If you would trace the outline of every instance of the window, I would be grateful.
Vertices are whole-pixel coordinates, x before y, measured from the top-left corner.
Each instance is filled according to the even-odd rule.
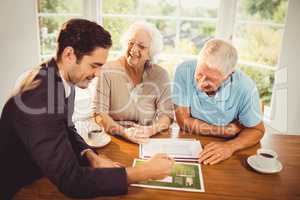
[[[159,58],[159,64],[167,69],[171,77],[173,76],[175,66],[181,61],[186,58],[195,57],[198,53],[206,40],[214,37],[216,28],[218,14],[219,0],[213,0],[209,1],[203,0],[129,0],[125,1],[121,0],[102,0],[101,20],[105,28],[112,33],[113,45],[111,57],[115,57],[121,49],[119,42],[121,34],[127,30],[130,24],[137,20],[143,20],[153,23],[159,29],[163,36],[164,47],[162,55]]]
[[[285,19],[287,12],[288,0],[208,0],[106,0],[37,0],[38,4],[38,13],[40,29],[41,53],[41,58],[45,59],[53,55],[55,51],[55,43],[59,28],[65,20],[75,17],[91,17],[97,21],[110,31],[113,41],[113,47],[110,53],[110,59],[115,58],[120,52],[121,48],[119,40],[122,33],[128,28],[130,24],[137,20],[144,20],[153,23],[161,32],[163,36],[164,48],[158,62],[162,66],[168,70],[172,79],[176,65],[185,59],[195,58],[205,42],[216,35],[221,36],[226,34],[221,31],[217,34],[218,26],[227,28],[231,23],[235,25],[229,30],[232,36],[233,44],[237,47],[239,54],[239,65],[256,83],[259,90],[262,102],[266,105],[270,103],[274,78],[274,74],[278,60],[284,28]],[[221,7],[224,7],[225,12],[218,12]]]
[[[288,0],[275,0],[271,1],[267,0],[239,0],[237,6],[236,21],[234,31],[233,43],[237,47],[239,54],[240,67],[253,79],[256,81],[262,102],[268,105],[271,99],[272,89],[274,81],[274,73],[277,67],[278,59],[280,52],[281,44],[283,35],[285,19],[287,11]]]
[[[64,22],[71,18],[78,17],[82,17],[83,9],[82,0],[37,0],[38,10],[38,16],[40,32],[40,44],[41,60],[45,60],[54,55],[56,48],[56,41],[59,29]]]

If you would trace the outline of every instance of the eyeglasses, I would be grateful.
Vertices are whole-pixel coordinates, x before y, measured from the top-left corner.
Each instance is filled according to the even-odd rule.
[[[144,45],[139,42],[133,40],[129,40],[128,45],[129,47],[133,47],[135,44],[140,50],[144,50],[148,48],[150,48]]]

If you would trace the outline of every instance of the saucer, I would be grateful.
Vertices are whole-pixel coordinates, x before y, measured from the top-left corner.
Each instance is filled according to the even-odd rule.
[[[283,168],[281,162],[277,160],[275,166],[272,168],[267,168],[263,166],[258,163],[256,157],[257,159],[257,155],[253,155],[247,158],[247,163],[255,170],[262,173],[271,174],[280,172],[282,169]]]
[[[95,139],[85,138],[84,138],[86,143],[92,147],[93,147],[97,148],[102,147],[106,145],[111,141],[111,137],[106,133],[102,132],[103,133],[99,133],[99,134]]]

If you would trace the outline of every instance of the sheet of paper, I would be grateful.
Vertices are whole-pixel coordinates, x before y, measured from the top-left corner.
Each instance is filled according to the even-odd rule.
[[[176,162],[173,167],[170,175],[165,178],[161,180],[157,180],[143,181],[136,184],[130,184],[133,186],[149,188],[163,189],[172,190],[186,191],[195,192],[203,192],[205,191],[201,168],[200,164],[188,163],[178,163]],[[134,166],[140,165],[141,164],[146,161],[143,160],[135,159],[133,165]]]
[[[150,139],[148,143],[140,145],[140,158],[148,158],[153,156],[154,154],[159,153],[165,153],[174,158],[174,159],[193,160],[198,159],[198,155],[202,150],[201,143],[198,141],[194,139]]]

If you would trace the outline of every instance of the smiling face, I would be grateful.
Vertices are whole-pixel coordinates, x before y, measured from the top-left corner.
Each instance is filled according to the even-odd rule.
[[[197,81],[197,85],[198,89],[208,94],[212,94],[216,92],[219,88],[226,78],[222,72],[219,68],[211,67],[206,63],[200,62],[198,62],[194,76],[195,80]]]
[[[78,87],[83,89],[87,88],[89,84],[95,76],[99,73],[102,66],[106,61],[108,55],[109,49],[101,48],[99,47],[94,50],[90,55],[84,55],[80,61],[81,62],[77,62],[77,58],[76,60],[69,68],[68,77],[70,82],[71,82]]]
[[[150,50],[151,40],[150,36],[145,30],[141,29],[136,29],[132,34],[130,38],[129,39],[126,53],[126,57],[127,63],[131,66],[135,67],[144,66],[146,62],[146,61],[150,59]]]

